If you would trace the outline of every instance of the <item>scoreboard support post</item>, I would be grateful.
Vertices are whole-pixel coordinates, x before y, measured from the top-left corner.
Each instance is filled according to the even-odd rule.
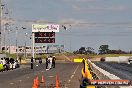
[[[35,38],[34,34],[36,33],[32,32],[32,56],[34,59],[34,50],[35,42]]]

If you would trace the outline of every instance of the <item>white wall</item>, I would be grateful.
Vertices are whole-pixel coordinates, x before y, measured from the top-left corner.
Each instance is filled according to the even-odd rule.
[[[114,62],[123,63],[127,63],[129,58],[132,56],[120,56],[118,57],[105,57],[105,61],[108,62]]]

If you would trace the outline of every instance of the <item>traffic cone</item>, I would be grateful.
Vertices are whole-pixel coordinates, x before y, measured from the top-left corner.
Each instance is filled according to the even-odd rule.
[[[39,82],[38,78],[34,79],[36,80],[36,85],[39,86]]]
[[[38,77],[37,74],[35,79],[39,80],[38,79]]]
[[[36,84],[36,80],[35,78],[33,84],[32,88],[38,88]]]
[[[59,82],[58,75],[56,75],[56,87],[54,88],[59,88]]]
[[[38,75],[35,80],[36,82],[37,88],[39,85]]]
[[[42,78],[41,83],[44,83],[44,75],[42,75]]]

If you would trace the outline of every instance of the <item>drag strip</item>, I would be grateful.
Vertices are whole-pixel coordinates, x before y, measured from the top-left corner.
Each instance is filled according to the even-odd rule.
[[[97,66],[115,75],[121,78],[122,79],[126,79],[132,81],[132,64],[119,63],[109,62],[94,62]]]
[[[33,79],[37,76],[39,77],[39,81],[41,82],[41,77],[43,74],[44,78],[44,85],[40,85],[40,87],[38,88],[55,88],[50,86],[54,86],[56,82],[56,75],[58,75],[59,80],[59,84],[60,88],[78,88],[80,86],[79,79],[81,76],[81,70],[83,66],[81,63],[56,63],[56,68],[53,68],[47,71],[46,72],[45,65],[45,64],[40,65],[39,63],[38,66],[35,66],[34,69],[30,69],[30,64],[25,68],[17,69],[12,71],[1,73],[0,74],[0,86],[2,86],[4,88],[32,88],[33,83]],[[70,79],[70,83],[69,81]]]

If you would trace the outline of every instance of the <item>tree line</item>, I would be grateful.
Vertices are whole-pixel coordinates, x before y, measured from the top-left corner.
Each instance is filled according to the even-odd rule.
[[[111,50],[109,49],[109,45],[101,45],[99,48],[98,52],[100,52],[98,54],[128,54],[132,54],[132,51],[124,51],[120,49],[116,50]],[[94,52],[94,48],[90,47],[80,47],[80,49],[77,49],[79,50],[72,52],[75,54],[97,54],[95,51]]]

